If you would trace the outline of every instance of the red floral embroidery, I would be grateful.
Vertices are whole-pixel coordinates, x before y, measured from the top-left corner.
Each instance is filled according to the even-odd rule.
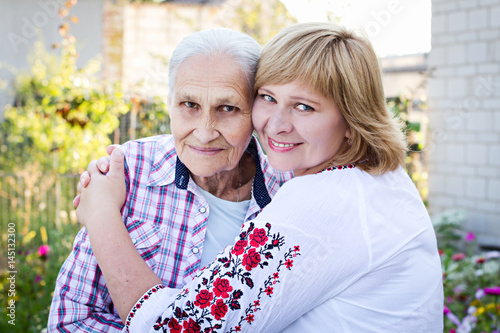
[[[338,170],[348,169],[352,169],[356,167],[356,164],[363,163],[364,163],[370,160],[368,159],[364,159],[364,160],[346,165],[334,166],[326,168],[321,171],[317,172],[320,173],[327,171]]]
[[[253,248],[252,248],[244,255],[243,260],[243,266],[244,264],[246,271],[251,271],[253,267],[254,268],[260,263],[261,259],[261,257],[259,253]]]
[[[228,279],[225,279],[217,278],[214,283],[213,288],[215,289],[213,289],[215,296],[224,298],[228,298],[229,296],[228,292],[231,292],[233,289]]]
[[[219,299],[216,304],[212,305],[211,310],[212,315],[214,316],[216,320],[221,320],[226,314],[228,310],[228,306],[225,304],[223,300]]]
[[[268,239],[267,234],[265,229],[261,228],[256,228],[249,238],[250,238],[250,242],[251,246],[256,247],[262,246],[266,243]]]
[[[168,322],[168,326],[167,326],[170,330],[171,333],[181,333],[182,327],[179,323],[175,318],[173,318]]]
[[[194,304],[202,309],[207,307],[210,306],[211,302],[211,301],[213,298],[213,293],[205,289],[202,289],[196,296],[196,300],[194,303]]]
[[[238,240],[232,250],[231,253],[235,255],[241,255],[244,251],[247,246],[248,242],[247,240]]]
[[[201,326],[195,321],[191,318],[189,318],[188,321],[184,321],[183,326],[184,330],[183,333],[197,333],[201,332]]]
[[[182,305],[176,305],[175,301],[169,306],[172,310],[171,318],[164,319],[160,316],[153,327],[157,331],[180,333],[217,332],[238,332],[245,331],[242,325],[250,325],[259,318],[260,308],[262,297],[274,297],[276,284],[280,283],[280,272],[285,268],[289,270],[293,267],[293,258],[299,254],[300,246],[295,246],[283,252],[281,248],[285,243],[285,237],[277,233],[271,233],[271,223],[266,223],[264,228],[254,228],[254,223],[250,222],[247,228],[240,233],[240,238],[229,252],[219,257],[198,275],[199,281],[197,285],[193,285],[191,295],[185,288],[176,298]],[[273,267],[264,281],[258,280],[259,285],[256,287],[252,270],[259,268],[264,270],[265,267]],[[256,298],[251,300],[246,299],[246,305],[241,305],[245,291],[257,288]],[[237,320],[232,327],[227,327],[229,311],[236,311]],[[273,260],[278,253],[282,259]],[[236,289],[238,284],[241,289]],[[184,302],[181,298],[187,298]],[[129,320],[126,327],[130,325]],[[193,302],[190,297],[194,298]]]
[[[149,299],[152,294],[157,292],[162,289],[166,287],[162,285],[157,285],[152,288],[146,293],[141,298],[134,306],[127,317],[127,319],[125,322],[126,331],[128,332],[128,331],[130,324],[131,319],[134,318],[135,314],[141,307],[145,300]],[[162,322],[160,317],[155,325],[155,329],[159,328],[167,324],[168,320],[168,319]]]

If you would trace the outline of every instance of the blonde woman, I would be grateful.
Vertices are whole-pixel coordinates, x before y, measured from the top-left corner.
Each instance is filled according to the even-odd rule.
[[[137,253],[121,221],[120,212],[124,193],[122,156],[120,150],[113,151],[110,174],[102,176],[93,165],[89,168],[92,182],[83,192],[77,213],[81,223],[87,227],[94,252],[105,277],[116,307],[128,330],[135,332],[281,332],[442,332],[442,305],[443,298],[440,263],[435,236],[429,217],[415,187],[403,168],[406,149],[403,133],[386,108],[377,59],[369,41],[337,25],[327,24],[299,24],[285,29],[268,43],[261,54],[256,79],[252,121],[272,166],[280,171],[293,170],[295,177],[284,184],[273,199],[254,220],[243,223],[239,236],[190,282],[181,290],[167,289]]]

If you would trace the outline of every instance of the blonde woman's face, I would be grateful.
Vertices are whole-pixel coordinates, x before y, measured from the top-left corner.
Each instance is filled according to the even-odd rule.
[[[346,140],[350,135],[347,123],[333,99],[312,90],[307,86],[297,80],[287,84],[279,85],[264,85],[258,91],[252,110],[252,121],[271,164],[275,169],[286,171],[293,170],[296,176],[315,173],[324,169],[345,146]]]

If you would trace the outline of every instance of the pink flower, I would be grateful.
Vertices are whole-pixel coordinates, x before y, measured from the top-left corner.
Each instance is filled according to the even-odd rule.
[[[490,251],[485,254],[485,259],[488,260],[493,259],[500,258],[500,252],[498,251]]]
[[[479,300],[481,298],[485,296],[485,293],[483,289],[479,288],[477,290],[476,289],[475,298]]]
[[[466,236],[465,235],[465,240],[466,242],[470,242],[474,240],[476,236],[475,235],[473,232],[468,232]]]
[[[38,250],[38,254],[42,257],[46,257],[47,256],[49,251],[50,251],[50,247],[47,245],[41,245]]]
[[[500,288],[499,286],[495,286],[495,287],[488,288],[484,288],[484,293],[488,295],[500,295]]]
[[[457,254],[453,254],[452,259],[452,260],[457,261],[459,261],[465,258],[466,255],[463,253],[455,253]]]

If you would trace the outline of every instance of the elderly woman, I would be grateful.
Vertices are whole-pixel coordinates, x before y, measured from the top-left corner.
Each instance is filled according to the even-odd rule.
[[[249,36],[227,29],[214,29],[191,34],[177,46],[170,61],[169,82],[171,89],[168,102],[172,134],[129,142],[123,146],[127,168],[125,174],[127,187],[121,216],[131,240],[149,267],[168,287],[179,288],[192,279],[199,268],[207,265],[225,245],[230,244],[238,234],[243,222],[251,220],[267,205],[281,184],[290,174],[278,174],[270,168],[252,134],[251,112],[254,78],[261,47]],[[76,237],[73,250],[61,269],[57,281],[49,318],[48,330],[101,332],[120,331],[123,325],[116,311],[120,307],[113,304],[107,287],[113,278],[109,276],[103,277],[91,247],[87,230],[83,228]],[[131,273],[124,271],[123,276],[132,277]]]
[[[88,228],[94,250],[120,314],[129,330],[135,332],[288,332],[412,332],[441,333],[443,328],[443,296],[441,266],[432,224],[416,188],[404,170],[406,146],[402,132],[386,107],[377,59],[369,41],[339,26],[328,24],[302,24],[283,29],[262,51],[255,86],[256,95],[252,113],[254,126],[273,166],[280,170],[293,170],[296,177],[288,181],[255,219],[244,224],[238,237],[189,283],[180,292],[167,288],[139,256],[121,222],[119,210],[123,202],[123,158],[119,148],[112,153],[109,175],[101,175],[94,164],[88,168],[93,181],[83,191],[78,213],[80,222]],[[129,276],[119,276],[121,271],[129,272]]]

